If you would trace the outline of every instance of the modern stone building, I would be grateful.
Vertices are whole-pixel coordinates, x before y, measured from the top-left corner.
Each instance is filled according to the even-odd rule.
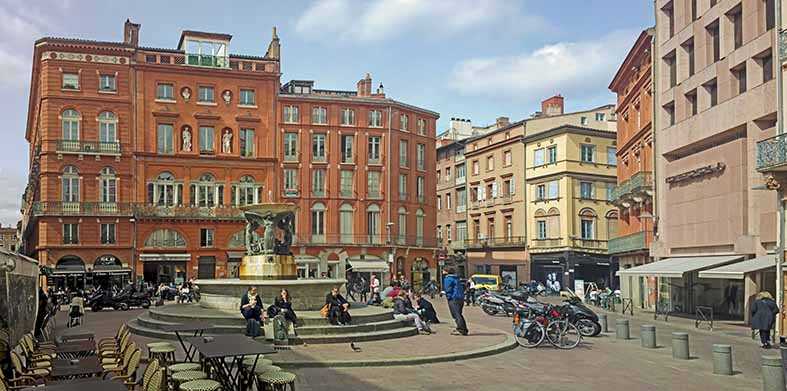
[[[23,250],[53,270],[58,283],[81,287],[96,279],[136,277],[151,282],[181,281],[188,278],[235,278],[244,248],[244,223],[239,206],[262,202],[289,201],[298,205],[294,251],[302,278],[343,277],[346,271],[400,272],[416,280],[435,273],[435,149],[435,124],[439,114],[388,98],[381,85],[374,90],[368,74],[351,90],[320,90],[313,81],[295,80],[281,84],[280,43],[276,30],[263,56],[230,54],[231,35],[183,30],[176,48],[151,48],[140,45],[140,25],[126,21],[123,42],[43,37],[35,43],[26,139],[30,144],[30,179],[23,198]]]
[[[657,0],[656,5],[656,20],[654,60],[655,217],[655,240],[651,248],[654,263],[619,271],[621,276],[652,276],[658,278],[657,291],[658,303],[662,310],[693,313],[699,307],[712,307],[717,316],[745,317],[754,295],[761,290],[775,291],[772,252],[776,245],[776,200],[774,192],[765,190],[763,175],[757,171],[756,143],[776,134],[777,100],[774,61],[776,47],[775,6],[772,0],[721,0],[717,1]]]
[[[620,270],[652,262],[649,251],[653,238],[653,108],[652,61],[654,28],[650,28],[641,33],[618,70],[609,87],[611,91],[617,94],[617,161],[617,184],[611,197],[619,211],[618,226],[614,236],[609,240],[609,254],[617,258]],[[621,290],[623,297],[631,298],[637,308],[650,308],[655,304],[656,278],[651,276],[621,277]]]

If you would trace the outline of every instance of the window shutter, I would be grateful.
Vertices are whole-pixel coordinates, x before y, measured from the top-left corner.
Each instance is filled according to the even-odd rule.
[[[183,204],[183,186],[182,184],[178,184],[176,185],[177,191],[177,199],[175,205],[178,206],[182,206]]]
[[[190,206],[196,206],[196,185],[192,184],[190,186],[190,196],[189,198],[190,202]]]
[[[493,182],[492,185],[492,198],[497,198],[498,192],[498,184],[497,182]]]
[[[218,197],[218,205],[220,206],[224,206],[224,185],[220,185],[217,187]]]
[[[147,188],[147,203],[152,205],[153,203],[154,205],[154,184],[152,183],[148,183]]]

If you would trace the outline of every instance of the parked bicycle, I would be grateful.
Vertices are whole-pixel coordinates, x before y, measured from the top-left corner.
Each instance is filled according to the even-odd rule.
[[[571,322],[571,305],[562,305],[558,306],[546,305],[542,311],[532,308],[519,309],[514,316],[513,325],[514,336],[519,345],[528,348],[533,348],[541,345],[546,340],[554,346],[560,349],[572,349],[579,345],[582,339],[582,335],[576,325]]]

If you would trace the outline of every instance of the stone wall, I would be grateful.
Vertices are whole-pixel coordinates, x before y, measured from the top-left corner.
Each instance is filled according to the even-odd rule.
[[[10,336],[11,347],[26,333],[33,331],[37,312],[37,298],[39,269],[37,261],[20,255],[0,250],[0,265],[6,265],[12,261],[16,266],[10,272],[0,268],[0,328],[7,330]]]

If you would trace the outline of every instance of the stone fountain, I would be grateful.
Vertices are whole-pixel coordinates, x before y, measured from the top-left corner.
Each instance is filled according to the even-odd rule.
[[[250,286],[255,286],[265,303],[271,303],[283,287],[287,288],[293,300],[294,310],[318,310],[323,306],[325,297],[333,286],[341,286],[346,283],[346,279],[297,279],[297,266],[290,248],[293,236],[293,223],[297,206],[291,203],[263,203],[241,207],[246,221],[246,254],[242,259],[238,279],[206,279],[196,280],[201,296],[200,305],[209,308],[231,311],[239,311],[240,299]],[[264,229],[260,240],[256,234],[258,228]]]

